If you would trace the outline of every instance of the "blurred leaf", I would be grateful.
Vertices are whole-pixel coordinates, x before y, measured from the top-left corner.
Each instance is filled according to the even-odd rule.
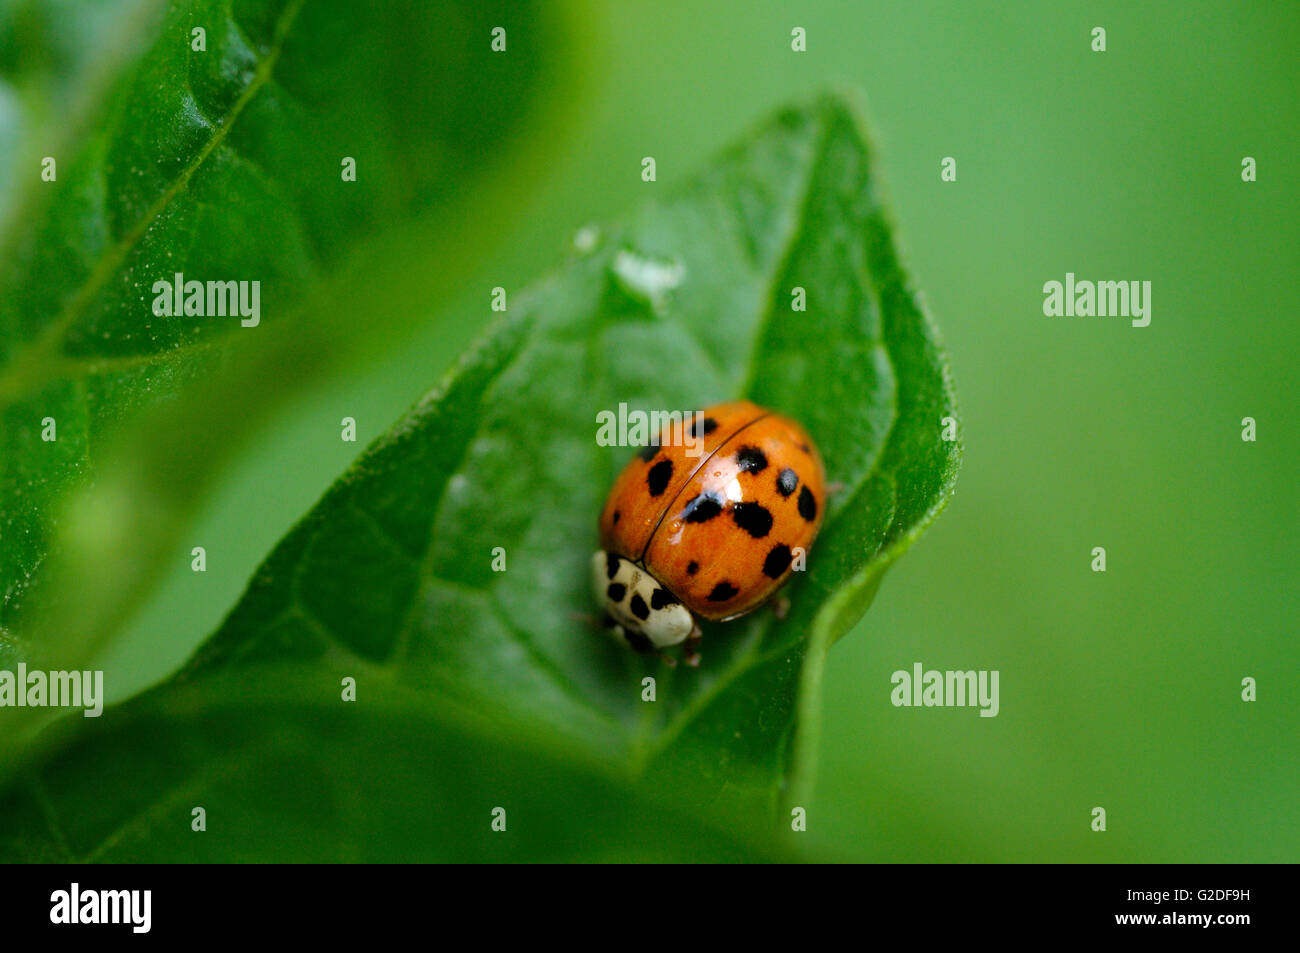
[[[885,570],[933,520],[952,492],[959,446],[941,439],[941,418],[956,414],[945,358],[897,260],[865,139],[852,107],[829,97],[775,116],[672,196],[649,207],[510,305],[504,320],[439,386],[358,461],[268,559],[223,627],[173,682],[103,716],[117,772],[152,771],[146,790],[181,788],[196,805],[266,759],[261,740],[176,759],[154,746],[162,724],[263,723],[258,740],[285,721],[295,740],[295,772],[314,778],[337,762],[369,761],[369,745],[408,760],[406,733],[422,708],[485,724],[506,763],[521,749],[569,752],[625,784],[726,822],[749,841],[769,843],[790,823],[771,814],[778,801],[799,804],[812,756],[824,652],[864,613]],[[832,502],[808,568],[790,586],[793,609],[781,623],[768,611],[706,629],[701,669],[672,668],[627,652],[575,617],[593,610],[587,572],[599,506],[627,452],[595,445],[596,413],[626,401],[634,407],[689,410],[739,394],[790,414],[808,426],[842,490]],[[34,795],[50,817],[81,816],[99,748],[85,742],[44,769]],[[369,731],[314,746],[311,740],[339,723],[338,679],[357,672],[359,695],[393,714]],[[493,788],[448,775],[479,767],[432,761],[419,772],[403,761],[410,790],[471,785],[478,811],[487,811]],[[257,788],[258,808],[239,808],[233,823],[246,830],[268,812],[296,813],[284,789]],[[653,293],[631,276],[636,259],[680,267],[680,286]],[[139,806],[109,800],[99,830],[137,823]],[[558,837],[585,838],[583,811],[606,806],[576,799]],[[286,691],[294,702],[254,716],[240,698]],[[133,842],[131,857],[166,858],[171,843]],[[790,288],[806,288],[808,312],[790,311]],[[657,702],[641,701],[643,676],[658,679]],[[88,835],[68,838],[77,857],[100,840]],[[508,572],[491,571],[493,548],[506,549]],[[364,856],[402,848],[370,845]]]
[[[315,665],[309,675],[297,667],[263,669],[253,682],[234,674],[145,696],[131,703],[131,719],[100,718],[51,766],[0,797],[0,861],[148,862],[164,859],[192,862],[479,862],[484,861],[721,862],[781,859],[783,853],[749,846],[739,833],[705,822],[698,811],[644,796],[593,763],[533,742],[526,734],[504,740],[425,693],[414,693],[385,675],[342,659]],[[356,703],[339,702],[343,674],[357,676],[360,685]],[[493,809],[505,808],[505,831],[492,830]],[[195,807],[205,810],[206,831],[192,830]],[[88,775],[95,784],[73,790]]]
[[[497,163],[536,108],[534,92],[553,71],[555,36],[532,3],[393,0],[381,9],[337,0],[178,0],[165,4],[22,3],[0,8],[0,129],[7,131],[0,180],[10,187],[0,250],[0,659],[53,651],[55,640],[90,643],[112,631],[146,585],[181,519],[229,451],[273,402],[341,356],[380,346],[389,330],[420,316],[405,295],[391,291],[399,265],[410,276],[412,255],[428,263],[405,283],[420,295],[465,275],[466,260],[500,227],[475,184]],[[260,281],[261,325],[242,328],[239,317],[156,317],[153,284],[181,272],[188,279]],[[490,28],[503,22],[513,29],[508,55],[490,51]],[[76,105],[67,77],[88,77],[89,102]],[[457,211],[471,194],[485,211],[481,220]],[[42,155],[57,160],[57,180],[40,179]],[[343,157],[356,159],[356,181],[341,177]],[[54,418],[58,440],[42,440],[43,419]],[[55,135],[72,117],[85,119],[74,135]],[[457,251],[439,260],[430,233]],[[204,51],[191,49],[195,28],[206,30]],[[103,55],[104,44],[121,44],[120,56]]]

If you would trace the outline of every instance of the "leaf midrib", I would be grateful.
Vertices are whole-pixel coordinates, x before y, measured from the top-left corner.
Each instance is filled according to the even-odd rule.
[[[777,284],[786,271],[804,233],[814,195],[813,186],[827,155],[831,124],[819,114],[815,120],[817,132],[804,167],[796,210],[776,256],[762,301],[763,309],[755,329],[742,394],[751,395],[759,373],[758,360],[766,333],[776,311]],[[762,652],[763,644],[772,625],[772,616],[762,620],[751,637],[751,643],[707,689],[694,695],[680,711],[655,733],[638,733],[634,746],[637,760],[636,771],[642,772],[677,739],[690,723],[731,685],[749,671],[776,656],[788,652],[791,646],[780,645]],[[895,404],[891,409],[891,427],[871,468],[873,472],[883,457],[883,446],[892,432],[897,413]],[[870,478],[870,470],[853,489],[854,496]],[[827,514],[827,529],[844,509]],[[879,294],[873,283],[872,292]]]
[[[797,646],[780,644],[765,651],[761,648],[772,623],[770,616],[763,621],[751,644],[707,690],[697,695],[651,739],[637,749],[642,769],[669,748],[686,727],[735,681],[757,667],[788,653]],[[756,331],[743,393],[750,394],[759,370],[756,359],[761,350],[763,338],[776,310],[777,281],[783,275],[804,231],[813,194],[812,185],[827,154],[830,124],[818,117],[818,137],[808,159],[798,214],[785,239],[764,300],[766,307]],[[832,591],[810,621],[811,635],[804,642],[804,669],[800,677],[800,700],[812,699],[797,706],[798,715],[807,717],[816,704],[829,627],[840,604]],[[898,395],[890,394],[890,421],[871,464],[845,492],[846,504],[827,514],[825,531],[853,509],[853,504],[879,470],[899,420]],[[845,584],[851,584],[888,568],[893,559],[879,560],[882,553],[891,551],[891,545],[882,546]],[[806,779],[799,777],[805,772],[806,758],[793,754],[788,772],[792,788],[806,787]],[[880,308],[880,291],[874,271],[865,268],[862,281]],[[880,348],[897,380],[897,366],[884,336],[869,343]],[[816,742],[805,733],[795,735],[796,747]]]

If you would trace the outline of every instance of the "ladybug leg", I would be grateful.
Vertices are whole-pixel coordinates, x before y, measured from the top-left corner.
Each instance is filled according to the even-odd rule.
[[[787,617],[791,604],[789,598],[783,594],[779,594],[772,597],[769,603],[775,616],[779,620],[783,620]]]
[[[701,655],[698,649],[702,642],[702,631],[696,621],[690,634],[683,644],[683,660],[685,664],[693,668],[698,668],[701,661]]]

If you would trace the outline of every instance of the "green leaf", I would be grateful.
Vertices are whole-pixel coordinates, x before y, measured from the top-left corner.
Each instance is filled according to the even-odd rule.
[[[106,714],[38,775],[29,776],[0,799],[0,858],[6,862],[146,862],[166,859],[193,862],[476,862],[495,860],[721,862],[783,859],[782,851],[757,849],[740,835],[707,823],[695,811],[631,789],[588,759],[560,756],[523,734],[503,739],[480,721],[376,673],[325,663],[305,674],[299,666],[266,666],[253,681],[231,673],[135,700],[128,720]],[[340,670],[359,676],[358,701],[340,703]],[[492,830],[494,808],[505,808],[505,831]],[[206,830],[195,831],[196,808],[202,808]]]
[[[66,823],[87,810],[84,784],[105,749],[122,765],[157,764],[147,790],[182,788],[167,817],[230,786],[262,763],[266,741],[234,742],[174,763],[148,748],[165,725],[231,721],[258,740],[288,724],[315,740],[318,720],[332,727],[356,712],[382,710],[371,737],[346,735],[313,752],[307,744],[294,768],[312,778],[337,761],[374,764],[367,745],[412,758],[409,731],[432,710],[483,726],[507,766],[520,749],[598,768],[610,782],[694,812],[750,843],[769,844],[790,825],[771,809],[801,803],[813,759],[820,675],[828,647],[864,614],[885,570],[933,520],[951,494],[961,450],[942,438],[942,419],[957,416],[946,361],[898,259],[856,110],[835,96],[777,114],[683,187],[649,206],[511,304],[501,323],[443,382],[361,458],[271,555],[221,629],[170,684],[103,716],[119,726],[108,749],[86,743],[52,761],[14,802]],[[841,482],[808,566],[788,587],[793,609],[782,622],[766,609],[731,623],[706,626],[701,668],[672,668],[625,651],[577,617],[593,611],[587,572],[600,504],[628,452],[595,445],[596,413],[625,401],[634,408],[687,410],[742,395],[802,420],[823,451],[830,479]],[[95,832],[68,838],[75,856],[166,858],[174,840],[99,855],[102,830],[139,823],[140,805],[110,806]],[[257,830],[268,813],[293,811],[283,792],[256,787],[256,807],[231,802],[240,831]],[[421,790],[468,784],[453,765],[430,763],[403,782]],[[677,287],[647,288],[638,260],[680,277]],[[553,820],[570,838],[584,837],[583,807]],[[260,714],[245,709],[247,692],[290,697]],[[337,685],[346,674],[358,678],[358,702],[340,704]],[[487,784],[475,787],[475,819],[493,797]],[[791,288],[806,289],[808,311],[791,311]],[[657,701],[642,702],[642,678],[657,678]],[[492,572],[495,547],[506,551],[507,572]],[[270,856],[285,845],[273,832]]]
[[[561,44],[536,3],[404,0],[386,5],[383,15],[348,0],[175,0],[169,3],[5,4],[0,11],[0,185],[0,431],[0,661],[81,641],[75,662],[113,632],[162,559],[176,559],[170,539],[229,451],[274,402],[342,358],[381,345],[399,325],[427,313],[427,294],[463,274],[468,258],[500,228],[480,184],[537,111],[535,90],[550,74]],[[240,316],[155,316],[153,284],[179,272],[188,279],[260,281],[260,325],[244,328]],[[508,56],[490,51],[490,29],[503,22],[514,31]],[[412,250],[447,255],[426,268],[410,269]],[[41,178],[45,155],[56,160],[54,181]],[[342,177],[344,157],[356,159],[355,182]],[[472,196],[481,219],[457,212]],[[197,28],[205,30],[203,50],[194,49]]]

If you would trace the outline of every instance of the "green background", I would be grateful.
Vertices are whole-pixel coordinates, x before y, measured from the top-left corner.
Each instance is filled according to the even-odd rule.
[[[191,573],[187,547],[159,594],[104,663],[110,693],[120,698],[169,673],[215,628],[261,559],[361,450],[427,389],[489,318],[490,288],[518,289],[562,260],[580,226],[614,217],[691,171],[764,112],[829,84],[864,89],[906,256],[949,348],[963,414],[965,460],[955,499],[933,529],[889,574],[868,617],[833,649],[827,663],[821,767],[805,839],[813,857],[913,861],[1300,861],[1296,614],[1297,541],[1295,392],[1300,274],[1296,240],[1300,14],[1292,3],[1057,4],[857,3],[623,3],[580,6],[590,21],[574,46],[586,87],[572,103],[567,143],[536,181],[533,202],[502,215],[503,248],[450,299],[428,302],[428,321],[388,359],[301,396],[225,478],[191,535],[208,552],[208,572]],[[918,661],[928,668],[1000,670],[1001,713],[892,707],[889,675]],[[1152,325],[1135,329],[1123,318],[1045,318],[1041,285],[1070,271],[1080,278],[1152,281]],[[341,417],[358,419],[358,444],[338,440]],[[659,183],[640,181],[643,155],[657,157]],[[791,27],[807,29],[807,53],[790,51]],[[1258,182],[1241,182],[1241,158],[1257,158]],[[957,158],[957,182],[940,181],[942,157]],[[1090,571],[1092,547],[1107,548],[1107,572]],[[1258,442],[1240,440],[1243,416],[1258,420]],[[1259,701],[1242,702],[1240,681],[1257,678]],[[1090,50],[1092,27],[1107,28],[1107,52]],[[1108,812],[1106,833],[1089,829],[1094,806]]]

